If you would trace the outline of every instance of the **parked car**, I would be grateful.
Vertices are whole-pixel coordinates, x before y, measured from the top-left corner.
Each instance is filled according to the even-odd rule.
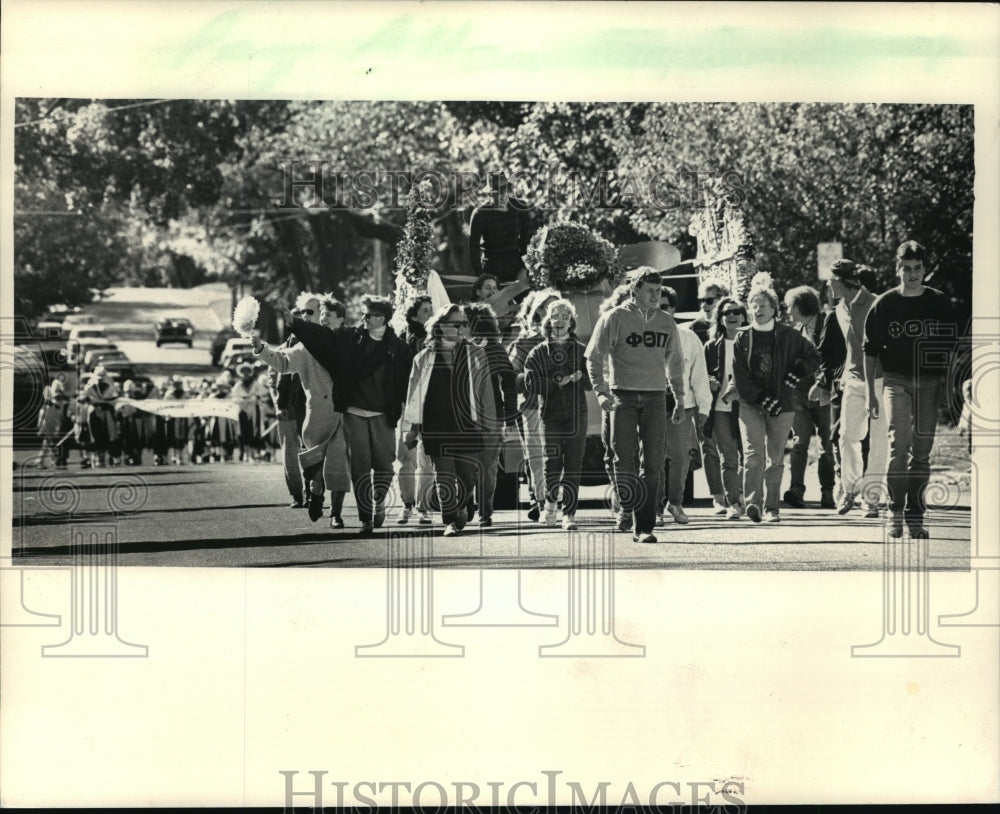
[[[43,320],[38,322],[35,327],[34,336],[40,340],[66,340],[66,334],[63,330],[62,323],[57,321],[49,320]]]
[[[230,339],[239,337],[239,334],[230,326],[226,326],[219,331],[214,338],[211,345],[211,364],[214,366],[220,366],[222,356]]]
[[[84,355],[83,360],[83,369],[88,372],[92,372],[98,364],[107,364],[112,361],[119,362],[132,362],[124,352],[119,350],[113,343],[109,343],[109,345],[105,347],[96,346],[87,350]]]
[[[164,318],[156,322],[155,329],[156,335],[155,339],[157,348],[164,344],[175,343],[186,344],[190,349],[193,344],[194,329],[189,319],[185,318]]]
[[[80,350],[83,342],[88,342],[93,345],[98,341],[108,344],[110,343],[102,326],[94,325],[77,326],[70,329],[66,345],[67,364],[72,365],[77,364],[80,358]]]
[[[65,316],[62,322],[62,328],[65,333],[70,333],[73,328],[77,326],[90,326],[98,324],[95,316],[89,314],[79,313],[70,313]]]
[[[133,363],[126,358],[125,360],[110,360],[102,363],[105,367],[109,376],[113,379],[117,381],[119,385],[125,381],[130,379],[134,381],[137,375],[137,371]]]
[[[235,360],[237,356],[252,358],[252,352],[253,346],[250,340],[240,337],[234,337],[227,341],[225,348],[221,356],[220,363],[223,368],[233,368],[237,362]]]

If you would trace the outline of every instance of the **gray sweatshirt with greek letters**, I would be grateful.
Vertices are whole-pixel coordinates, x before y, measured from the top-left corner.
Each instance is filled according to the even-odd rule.
[[[658,308],[644,311],[631,300],[603,314],[595,327],[586,351],[588,373],[596,393],[605,393],[612,389],[639,391],[665,391],[668,383],[678,403],[684,403],[684,357],[677,326],[673,317]],[[605,359],[609,362],[606,380],[604,363]]]

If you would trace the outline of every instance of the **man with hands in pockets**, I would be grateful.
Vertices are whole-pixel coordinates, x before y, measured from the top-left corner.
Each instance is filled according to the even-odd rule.
[[[674,318],[660,309],[662,281],[659,272],[650,267],[641,267],[632,272],[631,299],[605,313],[596,325],[586,351],[588,372],[601,407],[611,414],[611,444],[614,455],[615,484],[623,507],[618,529],[634,528],[633,542],[657,543],[653,530],[656,520],[657,497],[663,472],[665,436],[667,430],[665,393],[668,383],[675,399],[672,421],[677,425],[686,418],[683,377],[684,373],[683,351]],[[639,477],[636,437],[642,446],[643,476]],[[604,365],[606,358],[609,364],[606,379]]]

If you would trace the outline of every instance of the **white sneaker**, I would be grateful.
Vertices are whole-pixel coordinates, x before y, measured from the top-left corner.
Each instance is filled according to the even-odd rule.
[[[564,515],[562,519],[562,529],[567,531],[574,530],[578,528],[572,515]]]
[[[544,521],[546,526],[551,527],[555,527],[559,525],[558,511],[557,506],[554,502],[546,503]]]
[[[428,511],[424,509],[418,509],[418,521],[419,525],[431,525],[433,522],[431,517]]]
[[[767,509],[764,513],[764,518],[765,522],[774,523],[780,522],[780,515],[778,510],[772,509]]]
[[[402,525],[407,524],[411,516],[413,511],[412,507],[405,505],[397,521],[397,524]]]
[[[621,503],[617,493],[617,490],[613,489],[611,496],[611,510],[614,515],[618,516],[621,510]]]
[[[726,518],[729,520],[737,520],[741,519],[743,515],[743,511],[739,505],[734,505],[727,510]]]
[[[456,525],[453,523],[447,525],[443,532],[443,536],[448,537],[458,535],[459,531]]]
[[[713,512],[717,515],[724,515],[727,513],[728,509],[724,495],[713,495]]]
[[[687,524],[690,522],[690,518],[686,515],[681,507],[668,503],[666,509],[667,513],[671,515],[676,523],[681,524]]]

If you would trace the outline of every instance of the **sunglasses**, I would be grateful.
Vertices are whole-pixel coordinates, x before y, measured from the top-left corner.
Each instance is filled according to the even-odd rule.
[[[702,297],[699,301],[703,304],[713,304],[719,297]]]
[[[368,319],[382,317],[385,315],[380,314],[367,313],[363,314],[363,319]]]
[[[310,316],[314,315],[315,311],[312,309],[300,309],[298,313],[301,315]]]
[[[746,313],[744,309],[735,309],[733,310],[726,310],[722,312],[722,316],[742,316]]]

